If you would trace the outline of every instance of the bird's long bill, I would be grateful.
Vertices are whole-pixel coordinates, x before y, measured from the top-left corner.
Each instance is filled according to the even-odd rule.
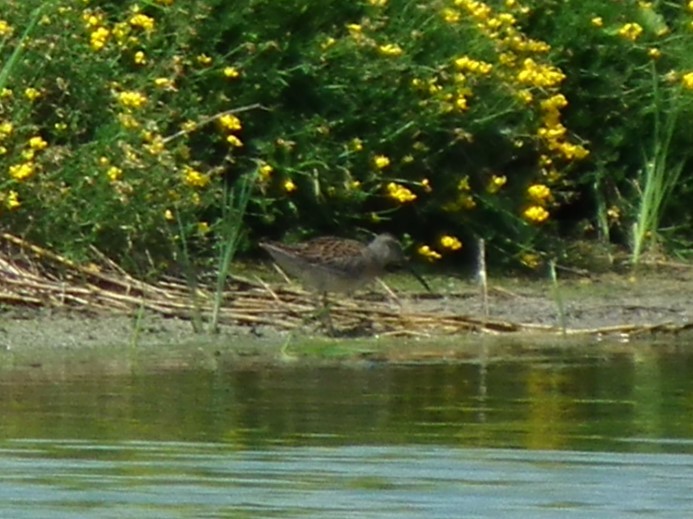
[[[413,277],[417,279],[421,284],[428,292],[432,292],[431,288],[421,274],[420,274],[410,265],[406,265],[405,268]]]

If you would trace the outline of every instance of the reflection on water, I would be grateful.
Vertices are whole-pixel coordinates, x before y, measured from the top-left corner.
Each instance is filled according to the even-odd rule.
[[[99,374],[70,377],[42,377],[34,372],[0,373],[0,438],[43,438],[124,440],[219,441],[245,448],[279,444],[302,445],[385,444],[420,443],[458,446],[587,450],[635,450],[645,452],[693,452],[688,442],[693,436],[693,349],[661,349],[649,349],[646,354],[617,353],[607,357],[560,350],[526,360],[497,360],[481,364],[477,358],[467,363],[402,365],[375,363],[322,366],[258,366],[236,370],[233,365],[219,365],[216,369],[143,372],[114,376]]]
[[[582,517],[642,514],[654,517],[684,517],[693,511],[693,376],[693,347],[645,347],[606,354],[597,350],[551,349],[524,359],[476,358],[453,364],[396,365],[374,362],[339,365],[238,366],[220,361],[213,369],[182,369],[159,372],[134,370],[128,375],[57,375],[34,370],[0,372],[0,517],[348,517],[444,517],[507,517],[560,517],[565,512]]]

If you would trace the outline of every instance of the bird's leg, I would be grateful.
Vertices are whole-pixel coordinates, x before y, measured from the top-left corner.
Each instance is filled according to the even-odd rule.
[[[331,317],[327,292],[324,292],[320,295],[322,304],[318,303],[318,308],[317,313],[323,323],[327,329],[329,335],[334,337],[335,333]]]

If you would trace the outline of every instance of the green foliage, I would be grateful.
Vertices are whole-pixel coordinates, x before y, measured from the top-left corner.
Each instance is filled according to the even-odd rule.
[[[636,219],[643,154],[660,137],[653,125],[659,109],[652,88],[651,63],[662,95],[681,89],[678,121],[690,120],[693,85],[688,89],[684,74],[693,69],[690,9],[682,5],[562,0],[515,2],[380,0],[310,2],[305,0],[163,0],[77,3],[57,0],[36,11],[34,2],[7,1],[0,20],[0,207],[6,228],[76,258],[87,258],[93,246],[130,268],[154,272],[173,266],[184,242],[191,261],[205,261],[224,243],[225,195],[252,172],[258,171],[235,245],[246,248],[262,235],[392,231],[409,237],[423,258],[458,260],[476,235],[487,239],[490,261],[511,260],[535,267],[543,255],[560,252],[559,217],[572,226],[577,218],[601,219],[604,231],[628,227]],[[668,191],[659,224],[692,222],[685,200],[691,191],[690,164],[691,134],[678,124],[668,140],[667,164],[681,164],[680,191]]]
[[[527,30],[551,42],[557,57],[556,61],[568,74],[563,90],[571,104],[565,111],[567,127],[588,140],[591,155],[578,169],[573,181],[589,204],[596,206],[596,219],[605,238],[611,236],[622,242],[629,240],[634,223],[640,221],[638,234],[631,246],[640,253],[644,235],[668,228],[670,238],[693,240],[693,219],[687,202],[693,194],[692,156],[693,134],[686,128],[693,112],[693,7],[677,2],[604,2],[597,0],[555,0],[547,2],[536,2]],[[652,196],[652,174],[656,169],[662,182],[676,181],[676,190],[656,190],[665,198],[655,205],[646,199]],[[644,218],[656,227],[643,226],[643,217],[653,209],[658,213]]]

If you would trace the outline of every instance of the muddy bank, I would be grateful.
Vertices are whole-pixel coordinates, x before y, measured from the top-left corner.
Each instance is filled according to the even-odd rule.
[[[193,367],[217,368],[221,365],[251,366],[264,363],[306,361],[427,361],[464,359],[478,355],[481,341],[490,355],[532,354],[544,347],[596,344],[618,349],[636,341],[684,344],[693,344],[693,278],[689,269],[638,277],[609,275],[561,281],[560,293],[565,323],[569,330],[595,330],[628,325],[643,327],[643,333],[625,334],[616,329],[611,333],[585,333],[565,338],[555,333],[531,333],[531,327],[520,333],[470,333],[460,334],[414,333],[407,335],[382,333],[365,326],[342,338],[327,338],[319,321],[310,318],[289,332],[281,326],[224,325],[218,334],[195,334],[188,319],[168,318],[149,312],[135,316],[120,314],[90,313],[65,309],[5,308],[0,326],[0,366],[3,370],[20,368],[76,371],[100,369],[117,372],[138,369],[177,369]],[[367,308],[377,303],[391,306],[403,314],[461,315],[484,320],[485,306],[479,288],[472,283],[447,277],[431,279],[435,294],[410,294],[407,289],[408,279],[394,276],[387,281],[399,300],[395,301],[377,286],[345,302]],[[547,282],[507,278],[492,282],[488,299],[489,320],[560,327],[562,314]],[[663,324],[681,328],[681,333],[650,333],[646,328]],[[277,301],[277,319],[282,319],[281,302]]]

